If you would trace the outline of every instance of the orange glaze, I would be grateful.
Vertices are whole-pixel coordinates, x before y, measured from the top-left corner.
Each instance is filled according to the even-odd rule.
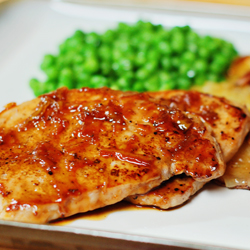
[[[7,180],[0,180],[0,191],[8,205],[5,211],[12,211],[20,209],[27,205],[33,206],[55,203],[59,204],[61,216],[67,216],[71,213],[66,205],[70,199],[81,197],[87,205],[89,201],[88,192],[100,192],[129,183],[141,185],[142,181],[153,180],[161,177],[163,167],[169,168],[171,163],[175,163],[176,167],[171,174],[179,174],[183,172],[196,178],[209,178],[223,167],[216,155],[216,150],[213,144],[202,136],[206,133],[206,129],[199,120],[190,119],[184,113],[179,110],[157,102],[146,94],[125,93],[104,88],[100,89],[93,89],[85,88],[78,90],[69,90],[62,88],[52,93],[41,96],[39,103],[31,113],[25,116],[11,127],[3,125],[0,129],[0,140],[1,163],[0,175],[7,175]],[[88,205],[82,211],[106,205],[101,200],[100,204]],[[8,179],[12,178],[21,189],[17,193]],[[110,204],[124,198],[113,195]],[[120,162],[113,166],[109,165],[113,162]]]
[[[98,210],[91,211],[84,213],[78,214],[62,220],[62,219],[57,220],[50,223],[52,225],[59,226],[63,226],[68,225],[72,223],[77,220],[92,220],[97,221],[106,219],[109,215],[117,212],[128,211],[132,211],[149,210],[156,209],[160,211],[164,211],[157,208],[150,206],[141,206],[132,204],[125,201],[121,201],[121,202],[102,208],[96,209]]]
[[[213,134],[217,140],[221,147],[226,162],[229,161],[239,148],[249,130],[249,114],[245,107],[239,107],[224,98],[217,97],[207,94],[202,93],[195,91],[187,91],[175,90],[171,91],[153,92],[149,95],[157,99],[160,103],[168,105],[171,107],[177,107],[182,110],[189,113],[197,115],[201,117],[212,126]]]
[[[170,92],[158,92],[150,94],[154,97],[163,98],[161,102],[166,104],[171,107],[177,107],[181,110],[191,112],[197,114],[202,117],[205,121],[209,123],[213,126],[215,122],[221,119],[217,110],[222,108],[228,111],[232,117],[236,118],[240,121],[242,120],[246,120],[247,116],[244,109],[234,106],[224,98],[216,98],[211,95],[207,94],[203,94],[199,92],[195,91],[178,91],[173,92],[169,91]],[[241,130],[241,127],[237,128]]]
[[[186,92],[182,95],[176,95],[164,100],[164,102],[168,102],[169,107],[178,107],[179,109],[191,112],[198,113],[206,121],[211,124],[215,123],[213,122],[217,120],[218,120],[218,115],[214,110],[219,107],[217,103],[213,103],[208,105],[204,105],[202,101],[200,93],[193,91],[190,91]]]
[[[101,156],[105,158],[113,157],[113,156],[117,159],[121,161],[123,161],[134,164],[144,166],[150,166],[153,162],[154,161],[150,160],[148,162],[143,159],[139,159],[141,158],[137,156],[137,157],[126,155],[120,152],[118,152],[107,150],[101,150],[100,153]]]

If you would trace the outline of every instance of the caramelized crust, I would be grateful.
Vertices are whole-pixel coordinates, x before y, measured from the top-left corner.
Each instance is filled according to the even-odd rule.
[[[175,91],[168,91],[156,92],[150,93],[151,96],[161,100],[161,103],[170,106],[168,107],[178,108],[181,110],[186,111],[198,115],[208,122],[212,128],[213,134],[217,140],[220,145],[226,162],[228,162],[238,150],[243,142],[245,137],[249,131],[250,127],[250,116],[248,110],[244,107],[240,107],[236,106],[231,102],[223,98],[217,97],[207,94],[202,93],[195,91],[185,91],[177,90]]]
[[[227,186],[247,187],[247,181],[245,181],[250,174],[245,172],[250,168],[246,165],[249,163],[245,161],[241,171],[238,170],[242,164],[242,159],[248,158],[244,145],[238,150],[249,130],[249,116],[247,110],[244,108],[239,108],[233,105],[227,100],[209,95],[193,91],[168,91],[160,92],[150,93],[150,95],[160,99],[161,102],[171,107],[177,107],[183,110],[200,116],[212,126],[213,134],[221,146],[223,154],[227,162],[232,156],[233,158],[228,164],[225,174],[216,181],[221,182],[227,181]],[[156,206],[165,209],[179,205],[186,201],[204,185],[189,177],[176,176],[164,182],[160,186],[145,194],[131,196],[126,199],[135,204]],[[231,173],[238,172],[237,176]],[[238,181],[238,186],[234,183]]]
[[[198,117],[185,113],[174,107],[171,108],[163,102],[159,102],[147,94],[127,93],[111,90],[107,88],[95,89],[84,88],[79,90],[69,90],[64,87],[54,92],[17,106],[11,104],[0,115],[0,218],[10,220],[43,223],[57,218],[91,210],[117,202],[130,195],[145,193],[174,175],[184,173],[201,182],[206,182],[222,175],[226,169],[219,147],[210,130]]]
[[[155,206],[162,209],[166,209],[180,205],[187,201],[188,199],[205,185],[205,183],[196,181],[191,177],[184,175],[175,176],[168,180],[163,182],[160,186],[154,189],[143,195],[135,195],[127,197],[126,200],[134,204],[141,205]]]

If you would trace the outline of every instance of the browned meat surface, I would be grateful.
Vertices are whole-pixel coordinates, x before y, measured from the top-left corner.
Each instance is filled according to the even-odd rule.
[[[234,156],[234,158],[229,162],[225,174],[217,180],[223,182],[226,180],[228,185],[233,185],[238,182],[238,187],[248,187],[249,177],[249,156],[246,149],[248,146],[246,141],[239,151],[237,152],[245,137],[249,130],[249,121],[250,123],[248,112],[244,108],[242,109],[235,106],[224,99],[192,91],[170,91],[168,92],[161,92],[151,93],[152,96],[161,99],[161,103],[165,103],[172,107],[177,107],[183,110],[199,115],[212,126],[213,134],[221,146],[225,160],[228,161]],[[126,199],[132,203],[143,205],[151,205],[159,207],[163,209],[179,205],[186,201],[196,192],[204,186],[190,177],[186,177],[186,178],[175,176],[157,188],[145,194],[131,196]],[[181,188],[178,188],[179,183],[182,184]],[[179,190],[175,191],[177,187]],[[239,166],[241,170],[239,172]],[[234,174],[236,171],[238,174]]]
[[[175,108],[171,108],[146,94],[126,93],[111,90],[107,88],[93,89],[69,90],[64,88],[17,106],[8,104],[8,109],[0,114],[0,218],[8,220],[42,223],[58,218],[94,209],[115,203],[130,195],[145,193],[174,175],[184,173],[201,182],[206,182],[222,175],[226,169],[220,149],[211,132],[210,128],[194,115],[187,114]]]
[[[180,205],[187,201],[188,199],[205,185],[205,182],[196,181],[191,177],[184,175],[175,176],[164,182],[157,188],[150,191],[144,195],[137,195],[129,196],[126,200],[134,204],[141,205],[146,205],[155,206],[164,209],[166,209]]]
[[[185,91],[178,90],[174,91],[166,91],[150,93],[150,95],[162,101],[162,104],[165,104],[171,107],[177,107],[181,110],[190,112],[190,113],[198,115],[211,125],[214,135],[220,145],[224,155],[225,161],[228,162],[238,150],[242,143],[250,128],[250,118],[248,110],[244,107],[240,107],[236,106],[231,102],[223,98],[217,97],[207,94],[200,93],[195,91]]]

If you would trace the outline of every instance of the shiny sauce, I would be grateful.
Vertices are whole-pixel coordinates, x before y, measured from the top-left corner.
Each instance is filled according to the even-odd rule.
[[[106,219],[108,216],[112,214],[117,212],[128,211],[150,210],[155,209],[154,207],[149,207],[145,206],[145,207],[134,205],[125,201],[121,201],[121,202],[101,208],[97,209],[96,210],[71,216],[69,218],[61,219],[56,220],[51,222],[50,224],[58,226],[62,226],[71,224],[72,223],[77,220],[90,220],[97,221]]]
[[[214,111],[217,107],[218,109],[218,104],[214,102],[215,103],[211,103],[210,102],[208,106],[203,104],[202,102],[200,93],[193,91],[188,91],[182,95],[178,95],[171,98],[170,99],[170,106],[174,106],[178,107],[182,110],[192,112],[200,115],[204,120],[212,125],[214,121],[218,120],[218,114]]]
[[[204,127],[189,118],[180,110],[155,102],[146,94],[125,93],[111,90],[107,88],[97,89],[84,88],[79,90],[69,90],[62,88],[54,92],[40,97],[40,102],[28,117],[11,128],[0,129],[1,170],[0,175],[5,175],[6,179],[0,181],[1,187],[1,194],[11,203],[12,199],[16,200],[15,207],[10,205],[6,210],[11,211],[25,205],[34,205],[54,203],[58,204],[62,216],[69,214],[67,204],[69,198],[82,196],[86,203],[90,202],[87,192],[93,192],[128,183],[140,183],[148,178],[154,178],[162,174],[161,166],[173,162],[178,163],[175,170],[176,174],[184,172],[196,178],[210,177],[219,167],[218,159],[216,159],[214,146],[207,140],[202,138],[205,131]],[[13,186],[8,185],[11,178],[22,192],[15,192]],[[190,96],[185,98],[187,104],[195,99]],[[121,165],[117,165],[111,167],[113,162],[120,162]],[[188,164],[187,158],[193,159],[192,164]],[[112,203],[119,201],[119,197],[111,202]],[[124,168],[119,172],[119,166]],[[22,184],[26,188],[21,188]]]

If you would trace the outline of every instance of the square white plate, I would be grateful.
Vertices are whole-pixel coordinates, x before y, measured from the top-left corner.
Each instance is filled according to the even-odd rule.
[[[179,25],[189,25],[201,34],[207,34],[227,39],[233,42],[241,54],[250,55],[250,10],[248,19],[246,16],[238,16],[228,13],[220,14],[191,11],[192,5],[187,10],[160,10],[145,8],[122,8],[109,6],[76,5],[76,4],[57,1],[50,2],[46,1],[27,1],[1,3],[0,8],[0,108],[11,101],[19,103],[34,98],[33,94],[28,84],[30,78],[35,77],[43,79],[43,75],[39,68],[43,55],[47,53],[57,53],[58,45],[78,29],[101,32],[116,26],[119,21],[132,23],[140,19],[148,20],[154,23],[160,23],[168,27]],[[62,227],[55,229],[64,231],[136,241],[142,240],[147,242],[203,249],[217,248],[244,249],[250,249],[250,193],[245,190],[231,190],[209,184],[183,207],[167,211],[161,211],[154,209],[128,210],[114,211],[105,218],[98,220],[90,220],[79,217]],[[1,222],[2,225],[10,225],[51,230],[56,226],[44,226]]]

